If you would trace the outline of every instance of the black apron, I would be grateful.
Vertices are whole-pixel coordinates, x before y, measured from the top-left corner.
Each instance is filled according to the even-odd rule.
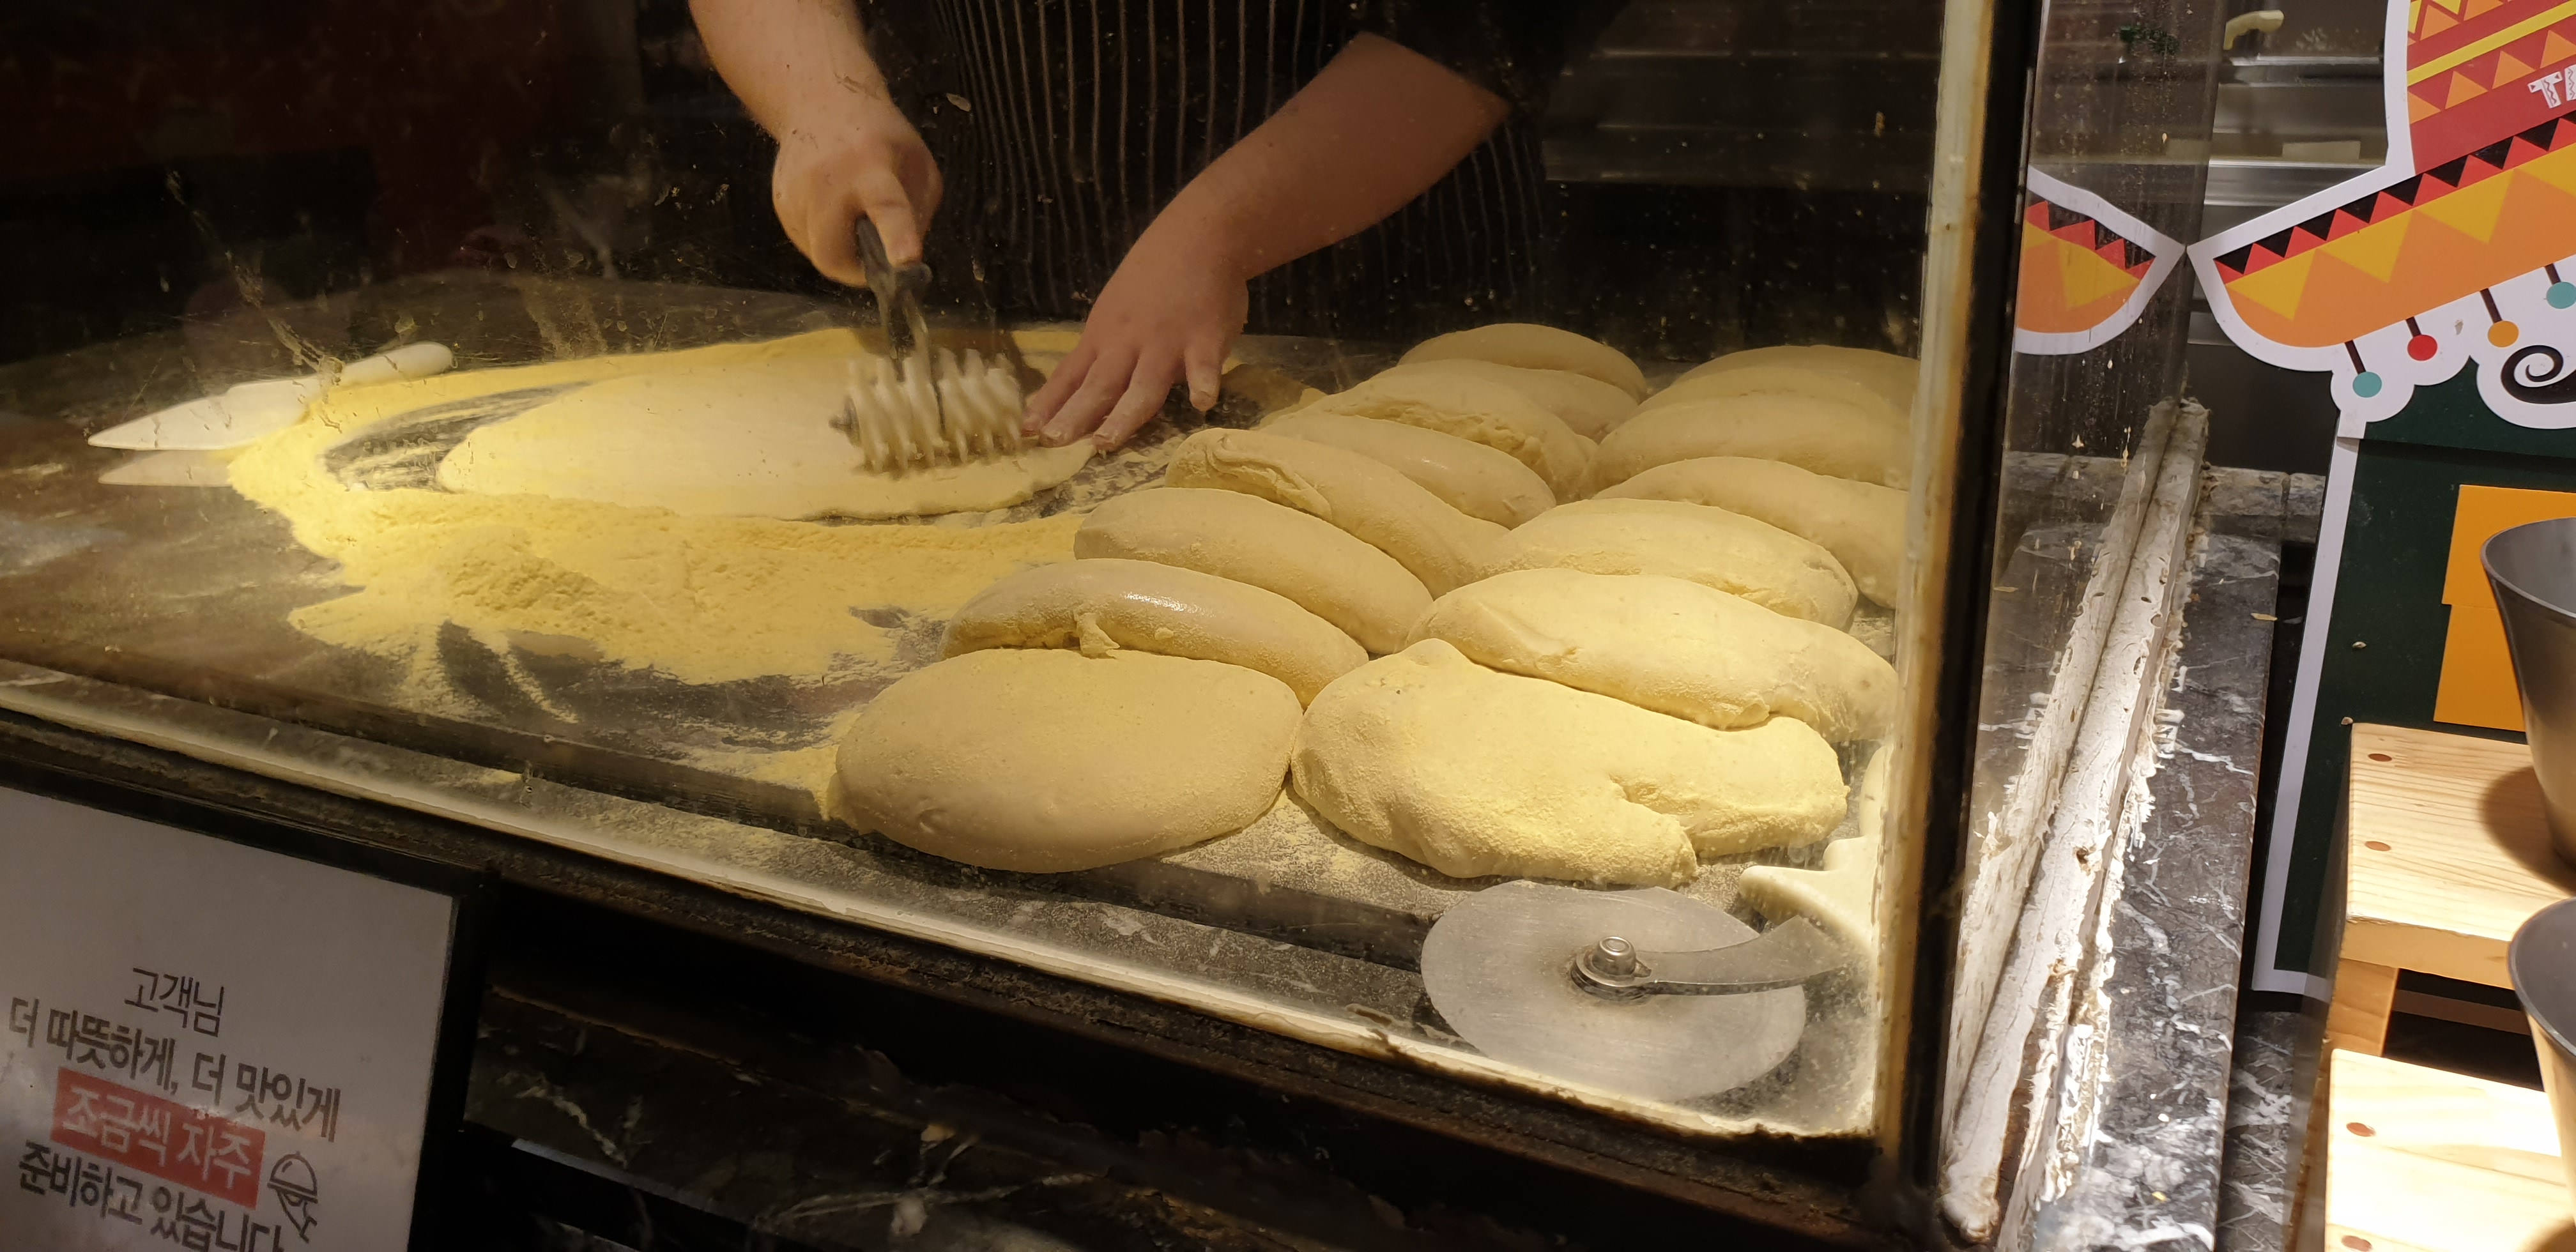
[[[920,108],[949,189],[935,229],[962,239],[996,313],[1008,320],[1081,320],[1131,244],[1187,181],[1274,112],[1367,25],[1361,9],[1345,0],[926,0],[904,7],[937,26]],[[1534,129],[1516,117],[1427,192],[1372,229],[1258,277],[1250,285],[1248,332],[1406,341],[1468,325],[1523,317],[1533,305],[1541,246],[1540,163]]]

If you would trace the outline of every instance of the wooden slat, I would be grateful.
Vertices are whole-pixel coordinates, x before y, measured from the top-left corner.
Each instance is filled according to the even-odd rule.
[[[2561,1252],[2576,1245],[2576,1223],[2547,1099],[2543,1093],[2351,1052],[2332,1053],[2331,1124],[2328,1136],[2325,1248],[2397,1252]]]
[[[2376,1056],[2382,1053],[2395,997],[2398,969],[2345,958],[2339,963],[2326,1028],[2326,1046]]]
[[[2505,946],[2518,927],[2541,907],[2576,894],[2576,870],[2558,858],[2552,849],[2535,777],[2524,745],[2455,734],[2364,724],[2352,727],[2352,770],[2347,794],[2350,885],[2344,959],[2506,987]]]

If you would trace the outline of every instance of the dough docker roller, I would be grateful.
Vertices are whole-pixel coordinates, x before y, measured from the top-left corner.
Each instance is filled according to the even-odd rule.
[[[1850,965],[1854,957],[1810,920],[1796,917],[1758,934],[1724,910],[1662,888],[1607,891],[1513,881],[1476,893],[1443,913],[1425,939],[1419,963],[1429,1001],[1456,1034],[1490,1057],[1549,1075],[1653,1099],[1682,1100],[1718,1095],[1769,1073],[1793,1052],[1806,1022],[1806,982]]]
[[[875,223],[862,217],[855,226],[858,252],[886,339],[888,353],[864,371],[860,360],[851,361],[843,410],[835,423],[858,449],[863,467],[871,472],[892,472],[993,459],[1021,451],[1027,443],[1020,430],[1025,401],[1010,364],[969,349],[962,356],[948,349],[932,349],[919,295],[931,278],[926,265],[892,266]]]

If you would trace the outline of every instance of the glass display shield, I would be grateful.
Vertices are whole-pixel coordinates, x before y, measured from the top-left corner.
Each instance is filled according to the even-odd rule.
[[[2172,384],[2169,235],[2200,174],[2182,119],[2205,63],[2149,51],[2072,68],[2052,43],[2030,200],[2009,206],[2024,15],[1985,3],[1227,4],[588,0],[415,11],[319,0],[285,9],[197,8],[148,24],[44,4],[4,19],[46,68],[18,79],[26,155],[5,174],[16,272],[0,335],[0,705],[314,786],[439,813],[1691,1140],[1902,1151],[1942,1009],[1917,1010],[1923,882],[1953,873],[1942,796],[1965,732],[1988,482],[2075,482],[2130,446]],[[2006,457],[1990,447],[2010,243],[2021,248],[2023,328],[2082,350],[2018,357]],[[1997,569],[2109,502],[2013,486]],[[2064,644],[2019,633],[2009,670]]]

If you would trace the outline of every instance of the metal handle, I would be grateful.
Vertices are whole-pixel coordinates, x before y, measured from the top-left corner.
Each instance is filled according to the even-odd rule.
[[[926,321],[920,306],[919,293],[928,286],[932,274],[925,264],[918,263],[898,268],[891,264],[878,228],[872,220],[864,217],[857,220],[854,232],[861,265],[879,312],[880,321],[888,340],[889,356],[905,360],[927,353],[929,340]]]
[[[1597,994],[1621,998],[1654,994],[1703,995],[1743,994],[1795,986],[1852,963],[1850,954],[1802,916],[1776,926],[1743,943],[1720,948],[1690,951],[1640,951],[1621,936],[1609,936],[1575,954],[1571,965],[1577,984]]]

